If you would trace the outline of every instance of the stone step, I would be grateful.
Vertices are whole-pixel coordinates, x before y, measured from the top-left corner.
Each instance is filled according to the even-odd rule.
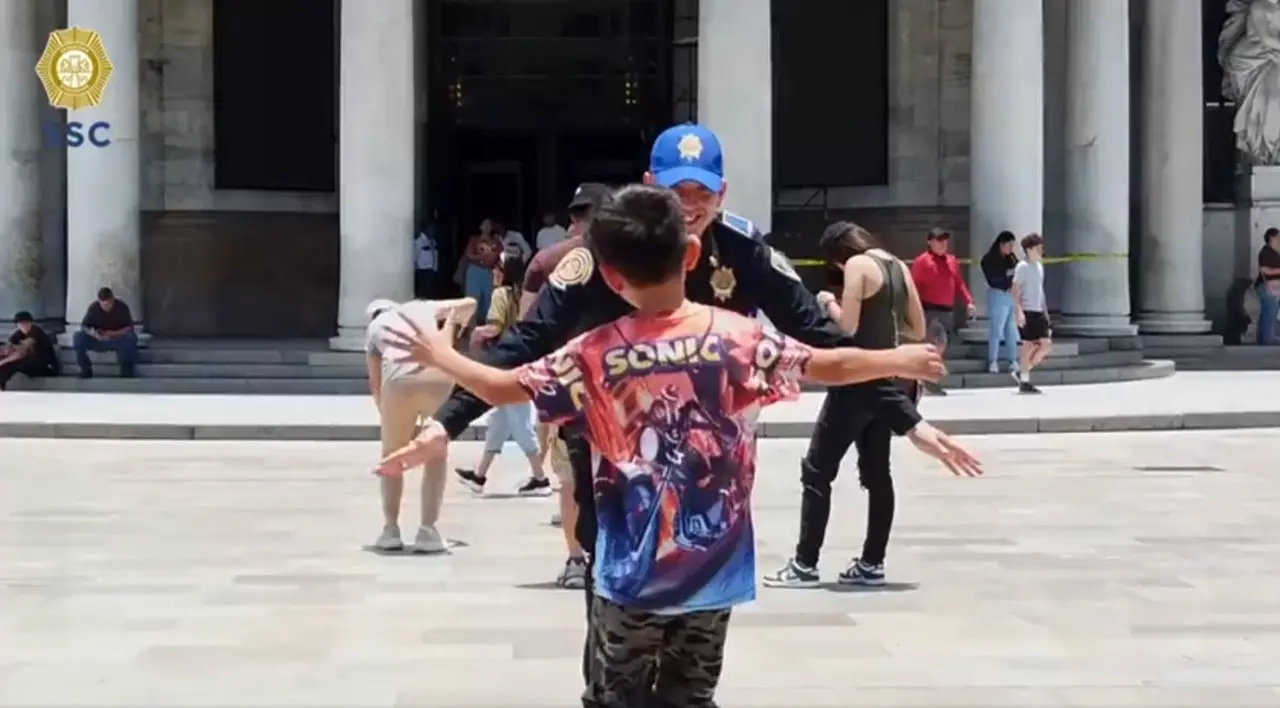
[[[353,395],[368,395],[368,383],[362,378],[146,378],[124,379],[100,370],[95,378],[84,380],[69,376],[31,380],[20,376],[11,381],[11,390],[193,394]],[[1140,380],[1170,376],[1174,371],[1174,363],[1166,361],[1146,361],[1139,359],[1131,362],[1077,369],[1045,367],[1034,372],[1033,381],[1045,385],[1099,383]],[[942,383],[948,388],[987,388],[1010,387],[1012,383],[1008,374],[987,374],[984,366],[981,372],[954,373]],[[821,386],[806,386],[806,390],[821,391]]]
[[[138,376],[142,378],[173,379],[349,379],[364,381],[367,377],[367,371],[363,361],[353,366],[316,366],[305,364],[217,363],[140,363],[137,367]],[[120,372],[115,358],[108,358],[94,364],[94,374],[115,377]],[[79,367],[73,362],[64,362],[63,375],[75,377],[79,372]]]
[[[224,362],[210,363],[148,363],[145,358],[138,366],[138,375],[142,378],[174,379],[353,379],[364,381],[367,373],[363,358],[358,356],[350,364],[332,363],[328,365],[295,364],[233,363]],[[1080,369],[1118,366],[1132,364],[1142,360],[1142,353],[1135,351],[1105,351],[1100,353],[1071,356],[1050,357],[1041,365],[1044,370]],[[987,369],[985,358],[956,359],[948,358],[948,370],[955,375],[985,373]],[[95,357],[94,373],[111,377],[117,376],[119,370],[114,355],[105,354]],[[64,363],[64,374],[71,377],[78,374],[78,366],[73,361]]]

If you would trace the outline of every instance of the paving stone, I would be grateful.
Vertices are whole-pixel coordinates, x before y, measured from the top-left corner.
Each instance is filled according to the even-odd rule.
[[[282,442],[6,440],[0,494],[0,705],[279,706],[571,706],[577,701],[583,605],[580,593],[547,589],[562,560],[560,532],[547,526],[552,500],[503,498],[524,475],[516,454],[499,458],[490,499],[451,488],[441,529],[460,543],[451,556],[381,556],[362,550],[379,528],[376,485],[365,472],[378,447],[368,442]],[[982,436],[968,441],[988,462],[986,479],[954,480],[899,440],[895,451],[899,519],[889,553],[890,586],[880,591],[826,586],[814,591],[760,590],[757,601],[736,611],[720,699],[724,705],[745,708],[827,706],[1279,706],[1280,582],[1280,478],[1273,473],[1277,430]],[[760,572],[782,562],[795,543],[802,441],[765,441],[755,505]],[[860,548],[865,505],[851,459],[839,480],[823,566],[828,579]],[[477,443],[459,443],[451,454],[458,465],[479,456]],[[411,492],[402,526],[409,535],[416,510]]]

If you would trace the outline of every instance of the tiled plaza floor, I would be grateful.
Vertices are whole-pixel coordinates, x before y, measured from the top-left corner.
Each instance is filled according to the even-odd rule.
[[[375,483],[366,471],[377,449],[368,443],[0,441],[0,706],[574,706],[579,688],[582,596],[547,588],[562,559],[558,531],[547,526],[551,500],[477,499],[452,487],[442,530],[465,544],[449,557],[383,557],[361,550],[379,529]],[[735,615],[721,697],[725,707],[882,706],[1278,706],[1280,697],[1280,432],[1260,431],[994,436],[971,439],[988,460],[988,478],[953,480],[904,447],[897,452],[900,515],[888,556],[892,588],[876,592],[762,590],[758,601]],[[799,441],[764,441],[756,507],[761,571],[780,563],[791,549],[797,525]],[[860,544],[864,502],[851,463],[839,486],[823,571],[831,578]],[[512,490],[520,474],[513,450],[492,484]],[[473,460],[479,449],[471,442],[454,447],[454,463]]]

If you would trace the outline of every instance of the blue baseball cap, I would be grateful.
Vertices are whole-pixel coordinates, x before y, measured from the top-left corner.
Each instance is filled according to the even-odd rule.
[[[652,147],[649,170],[659,185],[669,187],[688,181],[695,182],[714,192],[720,192],[723,187],[724,170],[722,149],[719,139],[711,130],[701,125],[687,123],[672,127],[662,132],[656,139]]]

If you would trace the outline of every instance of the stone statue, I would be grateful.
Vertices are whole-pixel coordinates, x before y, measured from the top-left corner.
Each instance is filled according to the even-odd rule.
[[[1218,59],[1223,69],[1223,94],[1237,105],[1233,124],[1238,149],[1248,157],[1253,165],[1280,166],[1280,0],[1227,0],[1228,17],[1219,35]]]

